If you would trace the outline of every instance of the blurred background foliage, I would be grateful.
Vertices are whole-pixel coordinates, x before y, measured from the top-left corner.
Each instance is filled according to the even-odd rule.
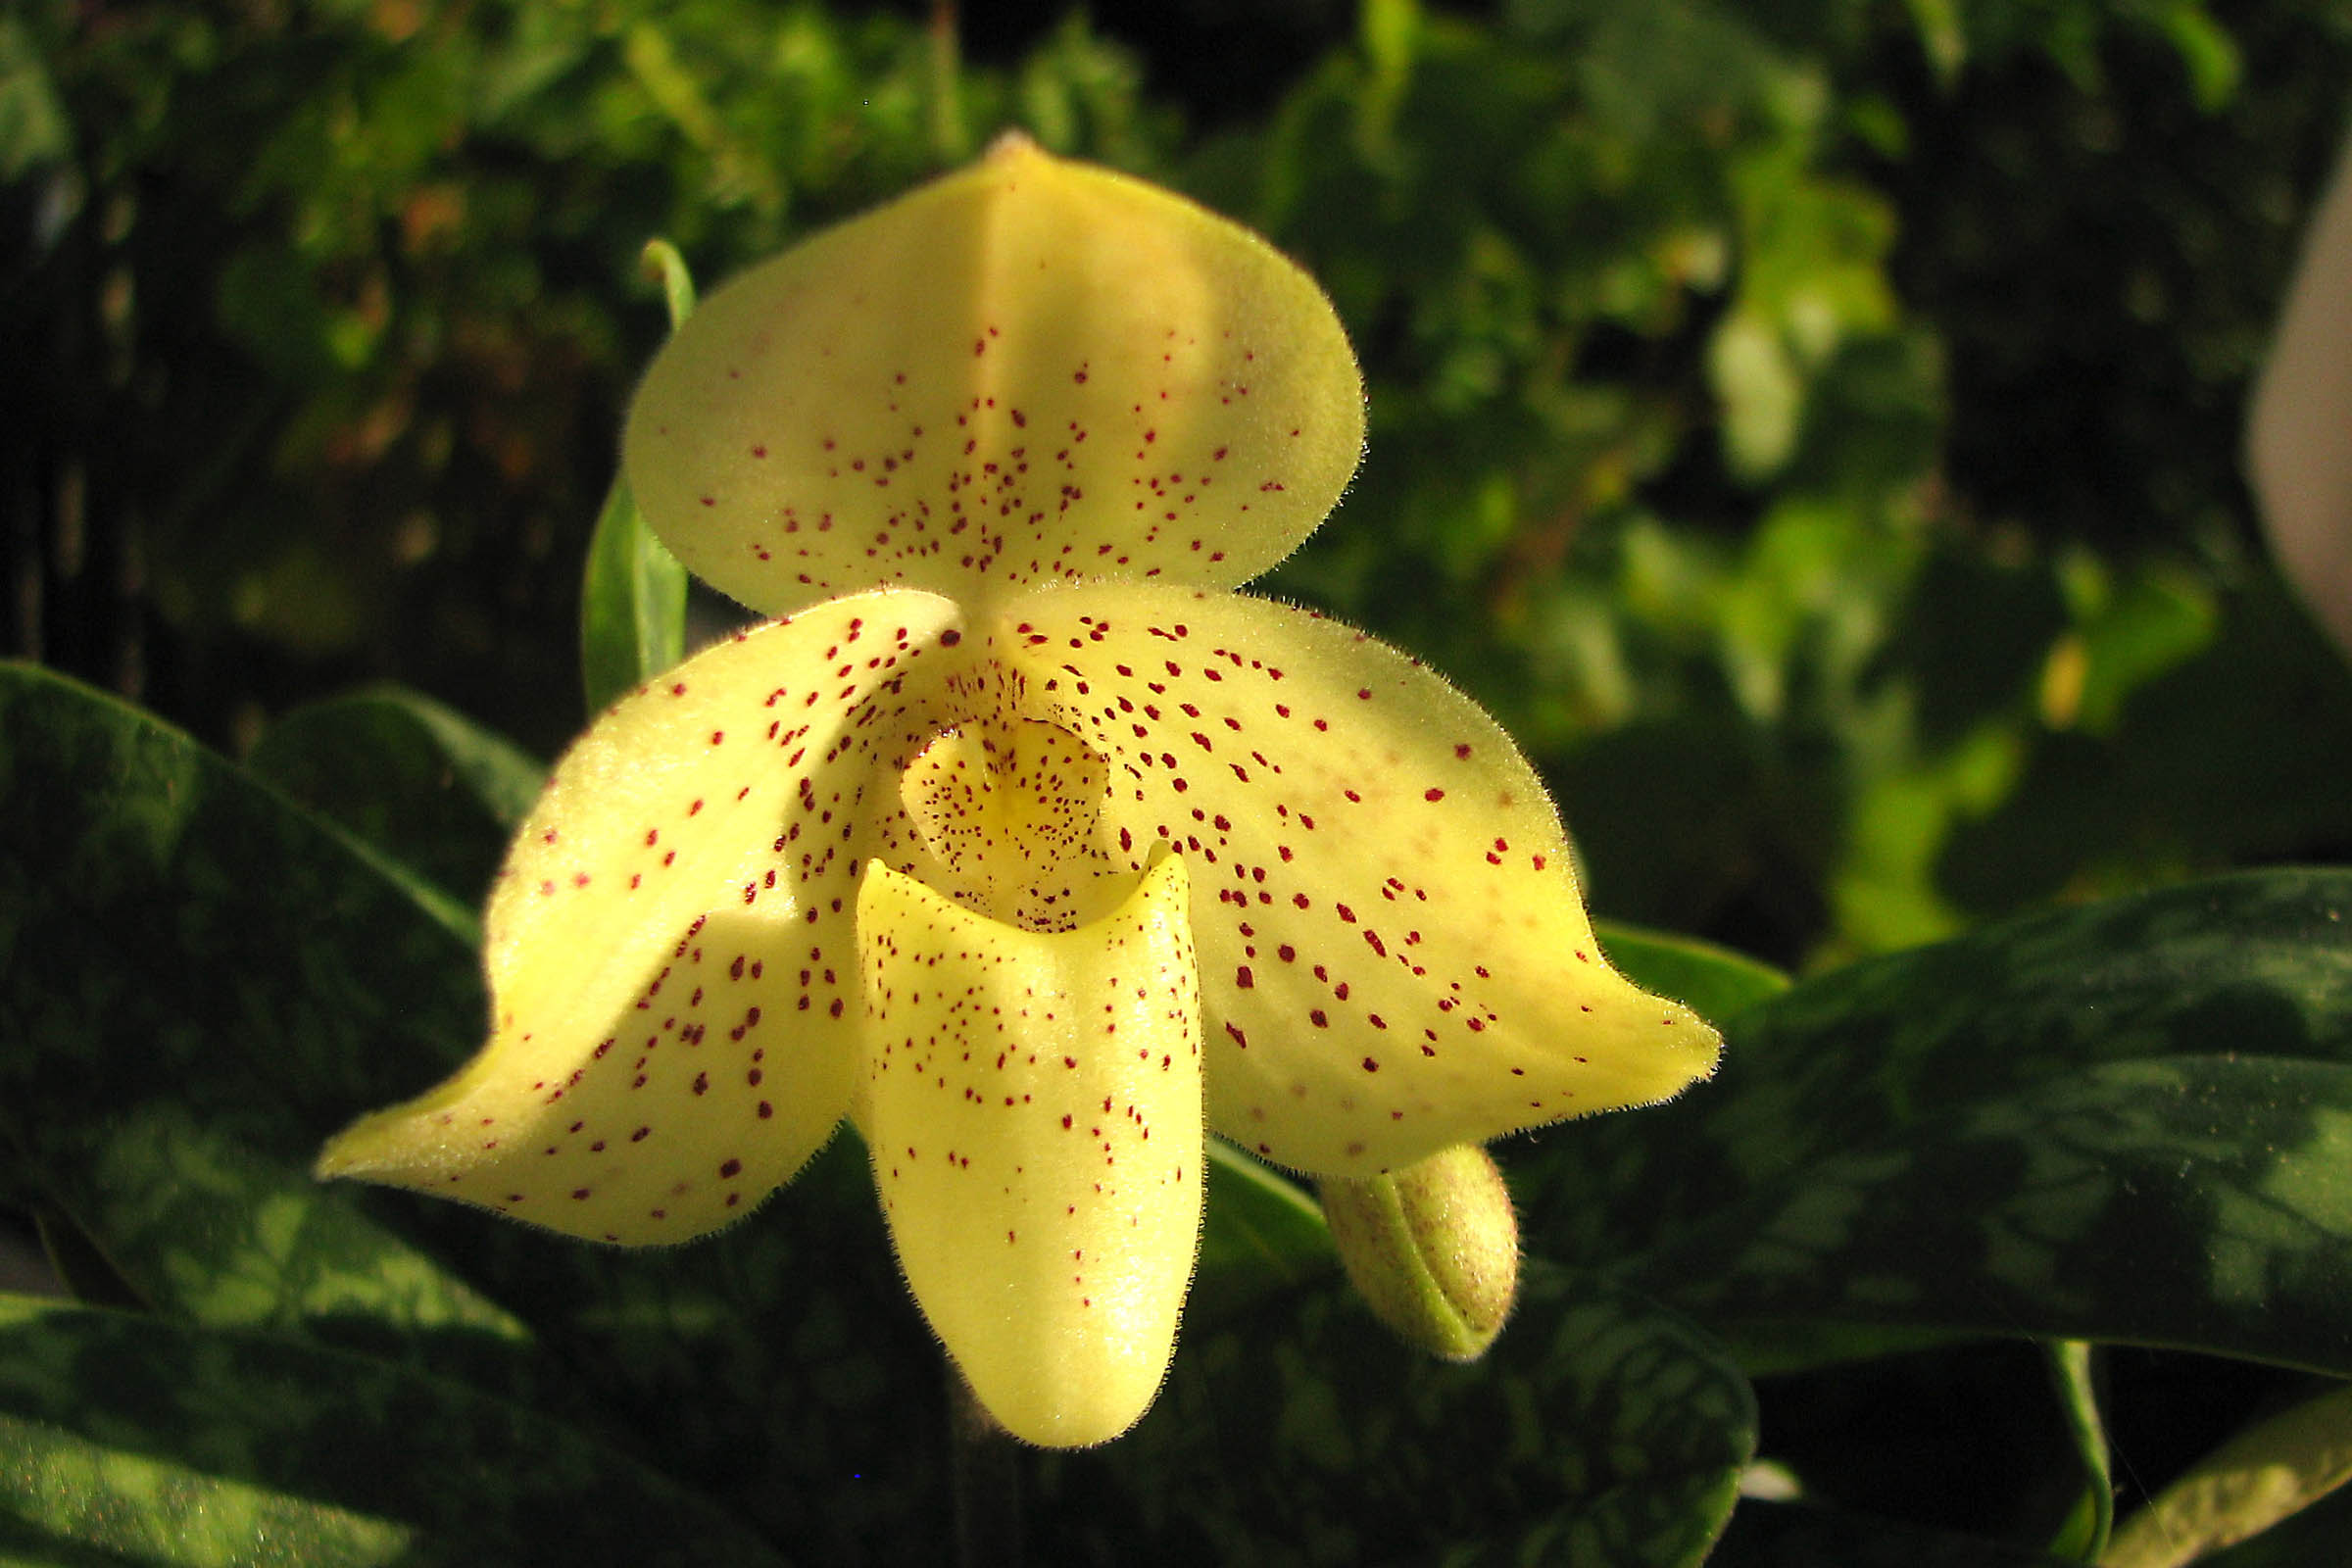
[[[1499,713],[1558,788],[1601,912],[1703,933],[1779,961],[1810,966],[1947,935],[1988,915],[2225,866],[2352,854],[2352,680],[2264,563],[2237,467],[2243,407],[2310,198],[2352,116],[2352,8],[2334,0],[1537,0],[1442,8],[1401,0],[1110,0],[1041,26],[1003,9],[698,0],[22,0],[0,18],[0,505],[7,513],[6,648],[113,686],[240,755],[298,704],[366,679],[405,681],[550,755],[582,721],[574,638],[580,566],[630,381],[664,329],[659,287],[636,270],[647,238],[673,238],[705,282],[971,154],[1001,127],[1173,184],[1263,229],[1324,280],[1348,322],[1372,385],[1370,459],[1339,516],[1265,586],[1360,621],[1424,656]]]

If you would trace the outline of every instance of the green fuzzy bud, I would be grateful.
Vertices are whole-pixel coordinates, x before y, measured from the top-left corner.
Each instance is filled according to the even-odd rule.
[[[1460,1144],[1402,1169],[1368,1179],[1326,1177],[1320,1185],[1321,1201],[1334,1241],[1351,1281],[1377,1317],[1411,1345],[1447,1359],[1467,1361],[1484,1354],[1499,1331],[1515,1299],[1519,1260],[1517,1221],[1502,1175],[1483,1147]]]

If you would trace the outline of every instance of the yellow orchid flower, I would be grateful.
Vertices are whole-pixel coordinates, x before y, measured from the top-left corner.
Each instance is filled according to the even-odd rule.
[[[631,1245],[678,1243],[734,1222],[797,1171],[848,1114],[863,1133],[896,1249],[915,1298],[981,1401],[1014,1435],[1045,1446],[1101,1443],[1137,1420],[1164,1377],[1198,1245],[1205,1126],[1293,1170],[1362,1178],[1531,1125],[1666,1098],[1712,1069],[1718,1037],[1690,1012],[1620,978],[1595,948],[1557,817],[1532,769],[1485,713],[1408,658],[1316,614],[1230,591],[1289,553],[1337,502],[1362,446],[1362,385],[1340,323],[1311,279],[1250,233],[1160,189],[1007,139],[982,161],[768,262],[707,300],[654,364],[629,415],[625,467],[645,515],[694,572],[775,620],[699,655],[616,704],[566,754],[512,850],[485,916],[493,1037],[467,1068],[417,1101],[365,1118],[327,1146],[318,1169],[466,1200],[580,1237]]]

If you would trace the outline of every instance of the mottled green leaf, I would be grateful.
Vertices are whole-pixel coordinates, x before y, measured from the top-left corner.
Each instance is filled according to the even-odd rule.
[[[1698,1563],[1722,1526],[1754,1441],[1754,1401],[1743,1378],[1701,1332],[1638,1298],[1539,1268],[1528,1280],[1520,1310],[1485,1360],[1469,1366],[1441,1363],[1403,1348],[1343,1290],[1280,1298],[1248,1326],[1186,1337],[1159,1403],[1128,1439],[1102,1450],[1041,1460],[1040,1498],[1064,1520],[1054,1560],[1138,1562],[1244,1561],[1266,1565],[1560,1561],[1600,1568]]]
[[[1665,1107],[1571,1124],[1525,1141],[1508,1160],[1519,1182],[1531,1248],[1563,1260],[1620,1258],[1716,1215],[1768,1183],[1786,1183],[1819,1160],[1910,1147],[1912,1123],[2020,1093],[2095,1064],[2220,1051],[2340,1063],[2352,1057],[2352,870],[2287,870],[2227,877],[2002,923],[1956,940],[1817,976],[1730,1019],[1718,1075]]]
[[[936,1451],[904,1434],[944,1419],[941,1362],[890,1257],[861,1148],[845,1136],[761,1213],[712,1243],[633,1253],[584,1246],[450,1204],[313,1183],[309,1164],[326,1136],[360,1112],[414,1093],[450,1071],[478,1041],[484,1005],[470,940],[387,863],[154,718],[40,669],[0,665],[0,1143],[45,1205],[72,1220],[147,1303],[178,1319],[305,1334],[427,1363],[626,1437],[825,1558],[921,1559],[941,1540]]]
[[[143,1301],[201,1323],[326,1327],[370,1344],[401,1335],[439,1345],[479,1377],[514,1368],[522,1325],[420,1250],[364,1216],[351,1195],[319,1189],[307,1174],[317,1141],[340,1119],[336,1101],[398,1083],[386,1060],[447,1058],[480,1007],[464,941],[338,836],[147,716],[41,670],[0,667],[0,1130],[48,1205],[69,1219]]]
[[[451,1383],[373,1359],[253,1334],[197,1331],[131,1314],[0,1297],[0,1550],[106,1551],[147,1564],[403,1565],[760,1564],[780,1561],[763,1542],[721,1509],[576,1430]]]
[[[507,840],[539,792],[546,768],[509,742],[416,692],[382,686],[298,707],[266,730],[247,760],[253,771],[467,904],[479,903],[505,852]]]
[[[2352,1374],[2352,1066],[2280,1056],[2152,1057],[2084,1066],[2007,1096],[1969,1100],[1906,1125],[1898,1135],[1813,1159],[1633,1265],[1633,1277],[1702,1320],[1836,1318],[1974,1332],[2155,1344]]]

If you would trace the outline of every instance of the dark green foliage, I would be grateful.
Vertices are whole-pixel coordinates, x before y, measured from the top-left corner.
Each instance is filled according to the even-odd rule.
[[[1561,795],[1614,961],[1726,1025],[1724,1070],[1674,1106],[1555,1128],[1500,1150],[1525,1217],[1529,1298],[1487,1363],[1439,1369],[1388,1345],[1339,1285],[1318,1211],[1290,1180],[1218,1147],[1200,1271],[1170,1385],[1141,1429],[1101,1452],[1004,1459],[1035,1560],[1804,1565],[2092,1561],[2109,1519],[2239,1425],[2352,1370],[2352,876],[2274,867],[2352,851],[2352,677],[2264,565],[2236,470],[2243,402],[2315,180],[2346,131],[2352,25],[2334,1],[1507,0],[1498,6],[1113,4],[1042,27],[970,7],[964,58],[908,6],[296,0],[243,8],[29,3],[0,18],[0,456],[9,650],[143,700],[169,722],[30,666],[0,672],[0,1203],[37,1228],[81,1305],[0,1298],[0,1559],[28,1562],[943,1561],[953,1550],[948,1391],[879,1226],[862,1152],[847,1133],[760,1215],[715,1241],[661,1254],[596,1250],[402,1197],[314,1184],[318,1143],[356,1112],[416,1092],[473,1049],[482,1023],[471,911],[554,750],[599,706],[683,646],[680,585],[609,490],[621,404],[664,321],[643,247],[667,235],[706,281],[974,153],[998,127],[1169,181],[1265,229],[1332,290],[1371,383],[1370,459],[1338,516],[1268,582],[1426,656],[1503,717]],[[2340,1495],[2214,1562],[2332,1561],[2346,1517]],[[1787,1465],[1798,1501],[1734,1500],[1751,1452]]]
[[[523,1565],[598,1561],[760,1568],[785,1560],[723,1509],[576,1430],[441,1379],[268,1336],[176,1328],[132,1315],[0,1297],[0,1545],[32,1562],[213,1563]]]

